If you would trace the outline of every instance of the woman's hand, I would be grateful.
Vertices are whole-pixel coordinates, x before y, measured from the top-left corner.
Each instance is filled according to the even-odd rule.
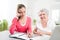
[[[32,37],[32,33],[28,33],[27,35],[30,39]]]
[[[42,35],[45,33],[41,31],[37,31],[37,35],[43,36]]]
[[[41,36],[44,34],[43,31],[39,30],[39,32],[36,27],[33,31],[33,33]]]
[[[50,36],[52,33],[50,32],[45,32],[45,34]]]

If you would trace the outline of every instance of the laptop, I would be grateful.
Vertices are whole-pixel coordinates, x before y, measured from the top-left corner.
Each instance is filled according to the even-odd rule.
[[[57,25],[55,29],[54,29],[51,37],[50,40],[60,40],[60,25]]]

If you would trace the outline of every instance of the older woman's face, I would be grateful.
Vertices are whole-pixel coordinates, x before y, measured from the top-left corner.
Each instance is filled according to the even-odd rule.
[[[47,19],[48,16],[47,16],[46,12],[40,12],[39,15],[40,19],[43,20]]]
[[[22,8],[18,10],[17,16],[22,16],[20,17],[25,16],[26,10],[23,6]]]

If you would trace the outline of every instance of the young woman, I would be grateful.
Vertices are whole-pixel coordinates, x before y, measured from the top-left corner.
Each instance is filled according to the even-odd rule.
[[[31,18],[27,16],[26,15],[26,7],[22,4],[18,4],[17,12],[17,16],[13,18],[12,23],[10,29],[10,33],[13,34],[14,34],[15,30],[16,32],[20,32],[27,33],[28,37],[31,37],[32,30],[31,27]]]

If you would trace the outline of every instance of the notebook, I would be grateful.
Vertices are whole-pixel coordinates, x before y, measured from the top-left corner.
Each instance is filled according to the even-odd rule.
[[[32,40],[32,38],[27,38],[29,37],[25,34],[27,33],[16,33],[12,35],[9,35],[10,38],[14,38],[26,40]]]

